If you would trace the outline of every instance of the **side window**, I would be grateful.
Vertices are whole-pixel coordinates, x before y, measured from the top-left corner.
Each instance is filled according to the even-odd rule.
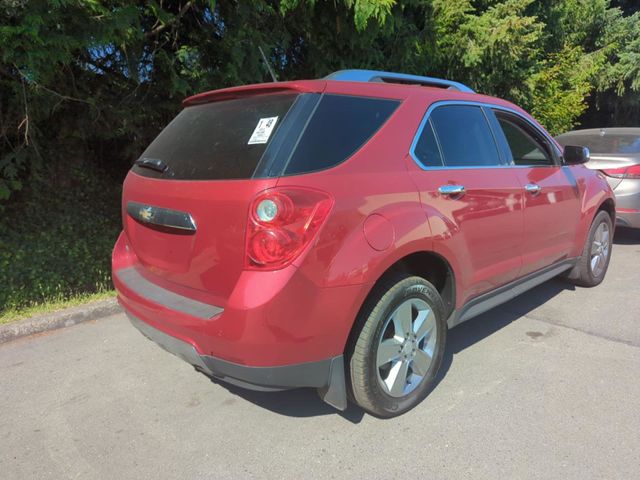
[[[542,141],[536,138],[537,134],[529,129],[511,115],[495,112],[499,124],[504,134],[513,158],[513,164],[521,166],[541,166],[554,165],[554,162],[549,154]]]
[[[344,95],[325,94],[321,99],[305,130],[302,134],[285,170],[286,175],[307,173],[330,168],[346,160],[365,144],[383,125],[401,103],[395,100]]]
[[[414,154],[423,165],[427,167],[439,167],[443,166],[443,162],[439,147],[432,127],[431,120],[428,120],[425,125],[417,142],[414,149]]]
[[[448,105],[435,108],[431,114],[430,121],[440,146],[444,165],[450,167],[460,167],[493,166],[500,165],[500,157],[489,124],[481,107],[468,105]]]

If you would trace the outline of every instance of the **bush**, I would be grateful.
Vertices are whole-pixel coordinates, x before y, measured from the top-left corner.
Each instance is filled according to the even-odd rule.
[[[110,254],[121,227],[119,183],[104,172],[79,169],[69,173],[62,185],[41,178],[34,181],[30,187],[19,193],[20,199],[3,209],[0,224],[0,313],[9,310],[17,310],[44,302],[61,300],[83,293],[99,292],[112,288],[110,273]]]

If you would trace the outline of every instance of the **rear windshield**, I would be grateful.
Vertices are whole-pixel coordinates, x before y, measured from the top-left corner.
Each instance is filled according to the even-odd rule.
[[[164,172],[134,164],[133,170],[143,176],[190,180],[239,179],[251,177],[267,147],[279,128],[285,115],[295,101],[297,94],[280,94],[248,97],[187,107],[167,126],[142,154],[140,160],[159,160],[167,167]]]
[[[561,135],[557,137],[558,142],[563,146],[570,145],[583,146],[588,147],[591,153],[600,154],[623,153],[640,153],[640,134],[608,133],[601,134],[599,133],[587,133],[579,134],[571,134]]]
[[[243,179],[249,178],[301,174],[330,168],[346,160],[368,141],[398,107],[400,101],[343,95],[295,94],[279,94],[256,96],[187,107],[167,126],[145,151],[132,170],[143,176],[168,179],[191,180]]]

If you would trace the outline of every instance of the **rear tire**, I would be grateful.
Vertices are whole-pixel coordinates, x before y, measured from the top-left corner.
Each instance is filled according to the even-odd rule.
[[[380,417],[391,417],[403,414],[421,402],[432,388],[443,357],[446,339],[447,327],[444,317],[444,304],[436,288],[422,277],[405,275],[394,275],[377,286],[365,304],[357,320],[360,330],[352,341],[347,354],[348,359],[351,394],[356,403],[369,412]]]
[[[612,251],[613,227],[612,221],[608,213],[604,211],[600,211],[595,217],[590,228],[588,236],[581,255],[576,266],[569,276],[570,281],[578,286],[587,287],[593,287],[599,285],[603,280],[606,274],[610,260]]]

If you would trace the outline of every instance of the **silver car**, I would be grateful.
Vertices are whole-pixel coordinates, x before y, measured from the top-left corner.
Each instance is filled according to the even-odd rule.
[[[590,152],[590,159],[586,166],[604,173],[616,196],[616,207],[617,225],[636,228],[640,228],[640,128],[602,128],[571,131],[560,135],[555,139],[563,146],[569,145],[586,146]]]

